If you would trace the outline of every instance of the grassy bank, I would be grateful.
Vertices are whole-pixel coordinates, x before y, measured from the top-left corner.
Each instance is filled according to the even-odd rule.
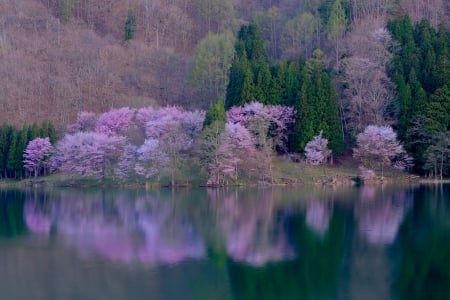
[[[342,159],[331,165],[312,166],[301,162],[299,163],[289,161],[280,157],[274,159],[273,178],[271,183],[265,183],[250,181],[243,179],[237,182],[230,182],[229,185],[241,185],[245,186],[266,185],[288,185],[297,186],[308,185],[341,186],[351,186],[359,183],[359,175],[358,164],[354,161],[350,159]],[[18,181],[12,180],[0,180],[0,188],[37,187],[95,187],[106,188],[111,187],[134,188],[144,188],[149,189],[165,187],[170,187],[170,178],[164,177],[158,181],[149,181],[142,178],[129,178],[126,180],[110,177],[103,179],[88,177],[84,177],[59,173],[56,173],[48,176],[35,178],[30,178]],[[176,187],[197,187],[205,185],[206,179],[197,168],[192,167],[182,170],[176,183]],[[407,183],[412,181],[419,182],[421,178],[392,170],[385,172],[385,177],[374,180],[371,184],[378,184],[390,182],[400,183],[399,182]],[[442,182],[433,180],[424,180],[424,182],[431,183]]]

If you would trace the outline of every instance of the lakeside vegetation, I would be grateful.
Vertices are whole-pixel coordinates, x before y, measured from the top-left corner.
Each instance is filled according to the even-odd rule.
[[[249,184],[284,184],[300,181],[301,175],[286,177],[278,166],[283,159],[303,170],[302,164],[317,165],[323,170],[342,155],[353,155],[358,177],[366,181],[377,181],[377,176],[384,178],[385,169],[397,168],[419,175],[444,178],[450,174],[450,35],[446,15],[435,14],[419,21],[417,8],[414,14],[409,10],[409,1],[397,3],[364,1],[359,4],[343,0],[329,0],[298,7],[298,15],[294,17],[285,10],[289,5],[278,3],[271,7],[261,6],[262,11],[253,15],[242,14],[232,23],[235,3],[221,7],[227,12],[216,20],[211,9],[219,7],[219,3],[195,3],[199,19],[203,19],[208,33],[196,41],[190,65],[189,84],[198,98],[186,95],[190,103],[182,106],[149,99],[126,106],[110,103],[109,110],[81,103],[70,111],[77,114],[77,120],[71,123],[69,117],[63,122],[56,121],[59,127],[58,142],[52,123],[46,121],[40,130],[36,125],[17,128],[5,124],[0,131],[0,169],[3,178],[17,178],[36,177],[56,172],[115,181],[157,182],[161,185],[182,185],[191,181],[192,170],[204,185],[213,186]],[[124,48],[132,47],[142,39],[142,16],[132,10],[142,4],[138,0],[129,2],[124,21]],[[45,3],[66,27],[75,19],[86,20],[84,13],[90,2],[84,8],[73,1],[55,1]],[[163,43],[165,32],[158,29],[157,49]],[[283,32],[277,37],[275,25],[283,22]],[[12,53],[4,42],[3,54],[8,55]],[[18,115],[24,114],[24,103],[20,102]],[[80,98],[84,97],[86,90],[78,87]],[[151,22],[147,15],[143,18],[148,26]],[[93,85],[89,91],[99,90],[99,86]]]

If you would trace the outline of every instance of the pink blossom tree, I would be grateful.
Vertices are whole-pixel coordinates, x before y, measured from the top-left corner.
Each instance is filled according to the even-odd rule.
[[[279,105],[264,105],[258,102],[253,102],[241,107],[232,107],[227,113],[227,118],[230,123],[238,123],[248,128],[251,128],[253,123],[263,120],[268,123],[266,135],[273,140],[273,145],[279,152],[285,152],[287,148],[287,143],[291,128],[295,121],[295,112],[292,107]]]
[[[117,109],[113,109],[109,111],[104,113],[99,116],[95,126],[95,131],[110,136],[123,133],[129,128],[135,113],[135,111],[130,109],[127,107]]]
[[[374,165],[378,165],[381,171],[382,177],[384,174],[384,169],[385,165],[404,166],[410,164],[410,160],[402,146],[397,139],[397,135],[390,126],[382,126],[368,125],[364,131],[357,136],[357,147],[353,151],[354,157],[360,160],[363,164],[373,168]]]
[[[104,178],[108,169],[111,169],[122,153],[125,142],[125,138],[120,136],[109,136],[103,133],[89,132],[79,132],[72,135],[66,135],[63,139],[59,141],[56,147],[55,160],[58,169],[64,172],[76,173],[85,176],[92,176]]]
[[[237,181],[241,172],[249,171],[252,167],[254,158],[256,151],[253,138],[249,131],[245,127],[238,123],[235,124],[227,122],[225,129],[225,134],[219,150],[220,160],[217,167],[224,176],[236,181]]]
[[[361,179],[365,181],[369,181],[375,179],[376,175],[374,171],[363,166],[359,166],[360,174]]]
[[[135,168],[136,173],[143,176],[148,179],[157,177],[158,182],[161,175],[171,171],[170,166],[170,158],[167,153],[164,152],[158,140],[150,138],[145,141],[145,143],[137,149],[137,158]]]
[[[332,152],[328,148],[328,140],[322,137],[322,130],[319,135],[314,137],[312,141],[308,142],[305,147],[306,162],[312,165],[318,165],[324,162],[330,157]]]
[[[44,138],[36,138],[30,141],[27,146],[24,152],[23,156],[24,160],[23,159],[24,166],[28,171],[33,172],[36,178],[41,171],[42,170],[46,171],[48,160],[53,149],[53,148],[48,137]]]
[[[146,135],[153,145],[157,144],[157,147],[154,146],[147,148],[150,152],[143,150],[141,157],[145,157],[144,153],[148,153],[152,159],[156,157],[150,154],[156,152],[163,153],[166,155],[161,157],[160,163],[167,163],[165,167],[161,169],[167,171],[171,179],[171,185],[174,186],[176,177],[183,165],[186,157],[193,144],[194,140],[198,137],[201,131],[205,114],[204,111],[187,111],[175,106],[169,106],[158,109],[152,109],[148,108],[139,110],[137,116],[137,121],[145,125],[145,129]],[[143,164],[138,167],[140,173],[146,174],[145,177],[150,175],[141,168]],[[154,173],[152,170],[150,174]]]
[[[90,112],[83,111],[78,113],[76,122],[72,124],[68,125],[68,126],[67,130],[69,134],[73,134],[77,132],[95,131],[94,130],[97,122],[97,118],[95,114],[91,112]]]
[[[137,159],[137,146],[129,144],[127,144],[119,158],[117,165],[115,169],[115,175],[122,179],[135,175],[135,167]]]

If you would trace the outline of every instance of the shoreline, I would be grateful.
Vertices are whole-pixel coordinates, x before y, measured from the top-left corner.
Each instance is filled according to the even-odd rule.
[[[199,181],[193,180],[184,180],[180,181],[172,187],[169,183],[161,183],[146,181],[119,181],[109,178],[102,180],[95,178],[61,178],[62,174],[55,174],[46,177],[30,178],[19,180],[0,180],[0,189],[17,188],[113,188],[136,189],[154,190],[161,189],[176,189],[205,188],[218,189],[230,187],[246,187],[250,188],[259,187],[296,187],[311,186],[328,188],[360,186],[379,186],[395,184],[404,184],[408,185],[415,184],[446,184],[450,183],[450,179],[434,179],[405,174],[401,176],[386,176],[383,178],[377,177],[376,179],[365,182],[361,181],[358,176],[337,174],[323,174],[319,176],[308,176],[311,174],[307,174],[294,178],[281,178],[281,180],[273,183],[241,182],[233,184],[223,185],[207,185]]]

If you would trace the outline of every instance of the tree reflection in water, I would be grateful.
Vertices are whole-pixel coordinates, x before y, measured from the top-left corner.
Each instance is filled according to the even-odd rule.
[[[219,199],[214,199],[215,194],[210,192],[213,199],[217,228],[217,232],[225,241],[227,254],[234,260],[256,266],[260,266],[270,262],[274,262],[288,260],[294,257],[294,252],[292,247],[289,243],[286,228],[287,215],[280,211],[281,207],[277,207],[276,201],[270,189],[262,189],[249,193],[240,193],[233,191],[224,192]]]
[[[202,238],[194,229],[192,225],[173,219],[172,212],[172,202],[159,200],[147,195],[133,199],[117,197],[112,201],[105,201],[101,194],[95,195],[90,195],[89,199],[76,199],[84,194],[77,194],[72,191],[70,194],[62,194],[61,200],[52,202],[47,206],[32,199],[28,199],[25,205],[25,220],[30,231],[38,233],[50,233],[50,227],[66,239],[67,243],[72,244],[81,252],[85,254],[96,254],[113,261],[125,263],[141,262],[146,264],[167,263],[176,263],[189,258],[199,258],[204,256],[205,250]]]
[[[8,231],[24,236],[28,231],[36,235],[51,235],[73,248],[85,258],[97,257],[122,264],[171,265],[189,260],[199,262],[188,264],[194,268],[200,265],[213,265],[212,271],[220,273],[220,278],[227,278],[226,287],[235,299],[415,299],[422,299],[428,294],[430,299],[449,299],[450,257],[448,238],[450,227],[449,187],[438,189],[373,187],[365,186],[340,193],[328,190],[313,191],[280,189],[238,189],[183,191],[161,195],[156,192],[104,191],[60,191],[48,197],[29,192],[13,207],[8,203],[0,205],[0,216],[8,216],[0,220],[0,233]],[[185,269],[177,268],[184,277]],[[24,214],[24,221],[17,217]]]
[[[315,232],[318,236],[323,237],[328,230],[329,225],[333,208],[332,206],[332,202],[324,201],[314,198],[308,204],[306,212],[306,223],[311,230]]]
[[[399,228],[406,213],[412,204],[411,194],[404,190],[394,192],[381,190],[371,186],[363,186],[361,189],[361,195],[360,199],[355,206],[355,215],[358,222],[359,231],[366,241],[374,245],[391,245],[394,241],[397,235]]]

